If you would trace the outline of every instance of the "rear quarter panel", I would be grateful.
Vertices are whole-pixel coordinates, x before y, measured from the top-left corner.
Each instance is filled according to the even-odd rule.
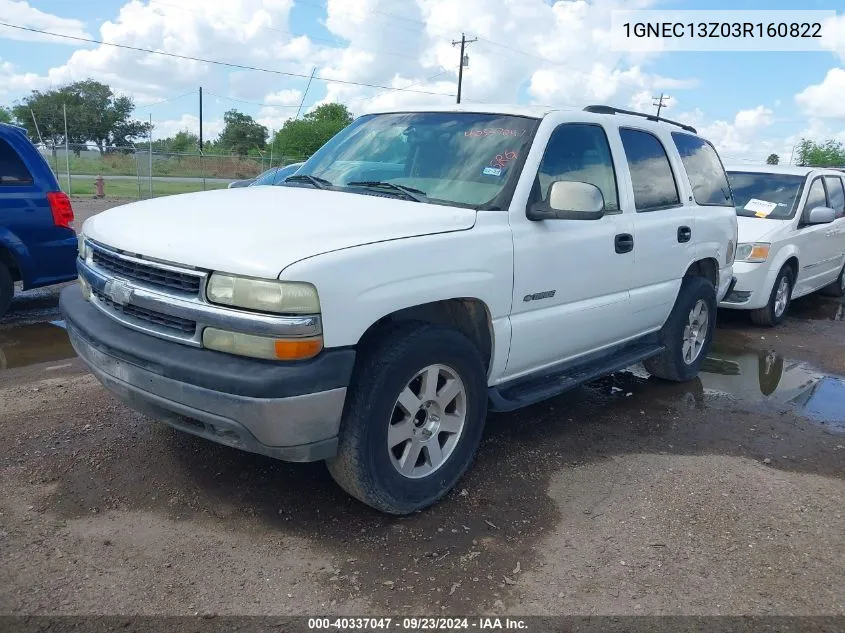
[[[0,137],[14,149],[32,175],[33,183],[25,185],[0,185],[0,246],[11,252],[19,268],[25,289],[75,278],[75,234],[73,230],[55,226],[46,193],[60,189],[55,176],[46,161],[24,135],[5,126],[0,130]]]

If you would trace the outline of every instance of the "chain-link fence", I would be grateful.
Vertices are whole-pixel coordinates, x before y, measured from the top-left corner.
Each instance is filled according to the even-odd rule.
[[[227,187],[232,181],[253,178],[267,169],[305,160],[302,156],[275,155],[269,150],[260,156],[239,156],[234,154],[161,152],[142,145],[129,147],[109,148],[103,152],[88,145],[71,145],[63,147],[38,147],[53,169],[63,189],[72,195],[85,196],[103,196],[111,198],[143,198]]]

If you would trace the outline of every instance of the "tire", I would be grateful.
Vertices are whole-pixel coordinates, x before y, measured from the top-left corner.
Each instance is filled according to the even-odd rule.
[[[355,371],[341,426],[338,454],[326,462],[330,474],[345,491],[362,502],[382,512],[399,515],[408,514],[432,505],[451,490],[473,461],[483,433],[487,406],[486,372],[478,350],[465,336],[454,330],[425,323],[409,322],[387,331],[363,354]],[[462,412],[463,424],[459,432],[454,432]],[[436,382],[433,397],[426,387]],[[430,408],[416,407],[425,401],[432,403]],[[450,430],[445,431],[447,418],[451,420]],[[446,402],[456,388],[458,395]],[[399,404],[400,393],[406,405]],[[433,448],[436,441],[440,454]],[[424,369],[427,378],[420,378]]]
[[[0,263],[0,318],[2,318],[7,312],[11,304],[14,292],[14,284],[9,270],[4,264]]]
[[[750,312],[750,318],[753,323],[760,326],[771,327],[778,325],[784,320],[790,306],[792,293],[794,289],[795,276],[791,268],[785,265],[779,272],[771,292],[767,306]],[[786,284],[785,297],[779,297],[779,291],[782,287],[782,284]]]
[[[822,289],[822,293],[828,296],[837,297],[837,298],[845,296],[845,265],[843,265],[843,269],[841,270],[837,280]]]
[[[664,347],[664,352],[643,362],[648,372],[659,378],[675,382],[685,382],[695,378],[712,345],[716,318],[716,290],[712,282],[702,277],[685,277],[683,281],[677,300],[660,334],[661,343]],[[691,340],[686,338],[695,334]]]

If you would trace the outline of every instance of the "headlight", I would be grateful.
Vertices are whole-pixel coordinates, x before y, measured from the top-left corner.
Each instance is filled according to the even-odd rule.
[[[82,277],[78,277],[83,297],[86,301],[90,300],[91,295],[92,293],[90,284]]]
[[[78,252],[79,256],[83,261],[87,260],[88,250],[84,235],[80,232],[78,235]]]
[[[276,339],[272,338],[225,331],[210,327],[203,330],[203,346],[208,349],[244,356],[272,360],[303,360],[317,355],[322,349],[322,337],[302,339]]]
[[[316,288],[310,284],[297,282],[285,282],[273,280],[262,280],[236,276],[220,273],[212,273],[207,286],[207,299],[214,303],[266,312],[285,314],[319,314],[320,306]]]
[[[756,263],[765,262],[768,258],[770,247],[770,243],[741,243],[737,245],[736,260],[751,263]]]

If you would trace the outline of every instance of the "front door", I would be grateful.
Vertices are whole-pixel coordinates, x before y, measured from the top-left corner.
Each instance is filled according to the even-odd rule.
[[[811,225],[806,223],[813,208],[829,206],[823,177],[817,177],[810,183],[806,198],[799,215],[796,233],[793,239],[800,249],[799,273],[793,294],[799,296],[812,292],[827,284],[835,278],[834,271],[840,259],[834,251],[835,241],[833,233],[836,229],[836,223]]]
[[[628,289],[632,277],[633,257],[629,242],[633,230],[629,219],[620,210],[616,173],[606,132],[600,124],[564,123],[552,133],[539,168],[529,203],[547,199],[552,181],[561,180],[586,182],[598,186],[604,197],[606,213],[600,220],[528,220],[523,209],[514,210],[511,220],[514,243],[514,292],[511,316],[512,328],[511,350],[506,370],[506,378],[513,378],[603,348],[624,338],[627,331]]]

